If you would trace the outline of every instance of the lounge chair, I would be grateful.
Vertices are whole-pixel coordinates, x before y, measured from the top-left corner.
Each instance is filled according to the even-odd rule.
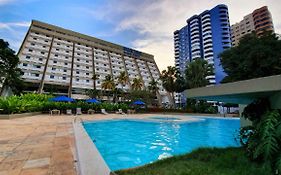
[[[66,112],[67,115],[72,115],[72,110],[71,109],[67,109]]]
[[[135,110],[131,109],[128,109],[127,112],[127,114],[135,114]]]
[[[88,114],[94,114],[95,112],[95,110],[91,109],[89,109],[88,112]]]
[[[118,111],[116,111],[116,114],[126,114],[121,110],[123,109],[118,109]]]
[[[101,109],[101,113],[107,115],[108,113],[104,110],[106,109]]]
[[[82,115],[82,113],[81,108],[76,108],[76,115]]]

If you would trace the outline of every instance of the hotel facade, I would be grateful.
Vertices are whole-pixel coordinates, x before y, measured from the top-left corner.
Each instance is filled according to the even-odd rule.
[[[233,46],[238,46],[239,44],[240,39],[247,34],[254,32],[259,36],[261,36],[265,31],[270,32],[274,32],[274,28],[271,14],[267,6],[264,6],[260,8],[255,10],[250,14],[246,15],[243,19],[243,20],[238,23],[231,25],[231,29],[232,43]]]
[[[174,32],[174,40],[175,62],[175,66],[183,75],[186,69],[186,65],[196,59],[203,59],[205,60],[214,67],[214,74],[206,77],[210,84],[219,84],[221,80],[226,76],[221,65],[219,55],[222,51],[231,47],[231,42],[230,27],[228,9],[229,8],[225,5],[222,4],[215,7],[210,10],[207,10],[198,15],[193,16],[186,21],[187,23],[184,27]],[[176,103],[184,103],[185,98],[183,94],[176,94]]]
[[[51,92],[55,90],[56,94],[67,95],[71,97],[79,99],[88,98],[85,94],[86,90],[94,88],[94,82],[92,78],[94,74],[100,76],[96,83],[96,89],[101,90],[101,84],[107,75],[111,75],[117,84],[117,78],[122,71],[125,71],[129,78],[129,83],[123,88],[127,92],[131,87],[132,82],[134,78],[140,78],[145,88],[149,87],[149,82],[154,79],[158,81],[160,76],[160,72],[155,62],[153,55],[141,52],[125,47],[65,29],[38,21],[33,20],[29,29],[19,50],[18,56],[21,62],[19,66],[23,72],[23,78],[27,85],[27,91],[36,91],[40,93]],[[159,85],[159,92],[157,96],[159,102],[168,102],[168,95],[161,85]],[[116,86],[121,88],[121,85]]]

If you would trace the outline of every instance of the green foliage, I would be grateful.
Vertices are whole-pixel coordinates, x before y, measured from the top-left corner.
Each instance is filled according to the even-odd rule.
[[[244,36],[240,41],[239,45],[226,50],[220,55],[221,59],[221,63],[224,70],[227,75],[222,82],[223,83],[249,79],[268,76],[281,74],[281,41],[277,38],[275,34],[268,34],[258,38],[255,34],[250,34]]]
[[[18,113],[31,112],[41,111],[44,107],[48,101],[48,99],[52,97],[53,96],[41,94],[22,94],[24,95],[16,96],[12,96],[5,98],[0,98],[0,109],[3,109],[3,111],[0,111],[1,113],[8,114]]]
[[[2,39],[0,39],[0,83],[2,83],[2,92],[4,88],[10,87],[15,94],[19,94],[21,91],[24,85],[23,81],[21,79],[21,75],[22,71],[18,68],[19,60],[19,59],[15,54],[15,52],[11,49],[9,48],[9,44]]]
[[[213,68],[212,66],[208,64],[208,62],[203,59],[200,58],[187,64],[187,67],[185,73],[185,77],[188,89],[194,88],[201,87],[205,86],[209,84],[209,82],[206,78],[207,76],[212,75],[213,75]]]
[[[134,78],[133,81],[132,86],[132,90],[138,91],[136,90],[141,90],[144,85],[143,84],[141,79],[139,78]]]
[[[139,167],[130,169],[117,171],[116,174],[121,175],[270,175],[271,170],[271,166],[261,166],[257,163],[249,161],[245,155],[245,151],[240,148],[201,148],[184,155],[175,156],[165,159],[157,161],[156,162]]]
[[[217,107],[213,106],[212,105],[212,104],[206,102],[208,101],[203,100],[187,99],[186,103],[187,103],[186,107],[188,112],[199,113],[207,113],[214,114],[218,113]]]
[[[65,112],[67,109],[71,109],[75,112],[76,108],[81,108],[83,112],[87,112],[87,110],[92,109],[96,110],[94,111],[99,111],[103,108],[108,111],[117,111],[119,108],[125,111],[130,107],[126,104],[121,104],[105,103],[97,104],[91,103],[87,103],[83,101],[78,101],[74,103],[58,102],[52,102],[48,99],[53,97],[49,95],[39,94],[22,94],[24,95],[17,96],[13,96],[6,98],[0,98],[0,109],[3,109],[0,113],[5,114],[12,114],[30,112],[48,112],[53,109],[57,109],[63,111],[61,112]]]
[[[246,127],[241,129],[240,135],[240,139],[242,143],[246,149],[248,154],[250,158],[256,161],[261,162],[264,164],[271,164],[273,170],[277,172],[276,174],[281,174],[280,167],[281,143],[281,110],[274,110],[270,109],[268,101],[264,100],[258,100],[249,105],[250,107],[244,109],[243,115],[245,116],[253,122],[253,126]],[[261,106],[262,103],[265,106]]]
[[[127,97],[128,99],[128,100],[132,101],[132,102],[136,100],[140,100],[144,101],[147,105],[152,104],[153,101],[155,96],[154,95],[152,92],[145,90],[131,90]]]

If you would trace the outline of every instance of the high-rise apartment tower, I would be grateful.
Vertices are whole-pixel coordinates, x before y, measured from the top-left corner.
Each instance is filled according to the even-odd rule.
[[[188,23],[182,28],[174,32],[175,65],[178,70],[182,73],[184,73],[187,64],[196,59],[203,59],[205,60],[214,67],[214,74],[205,78],[209,80],[210,84],[219,84],[221,80],[225,77],[225,74],[222,67],[221,67],[219,55],[222,51],[231,47],[230,28],[228,9],[227,5],[220,4],[210,10],[207,10],[198,15],[194,15],[186,21]],[[177,94],[176,99],[178,104],[181,100],[182,96],[183,95]]]
[[[238,45],[241,38],[247,34],[249,34],[255,31],[257,35],[260,36],[265,32],[274,32],[274,28],[271,14],[267,6],[264,6],[260,8],[255,10],[250,14],[246,15],[243,19],[243,20],[238,23],[231,25],[231,29],[232,43],[233,47]]]

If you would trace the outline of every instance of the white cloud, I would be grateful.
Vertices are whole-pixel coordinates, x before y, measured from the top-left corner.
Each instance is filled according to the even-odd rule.
[[[133,2],[129,0],[125,0],[121,1],[112,1],[105,6],[100,8],[106,11],[95,11],[94,13],[99,15],[99,19],[107,19],[116,20],[116,16],[122,16],[122,13],[129,13],[129,15],[125,15],[117,21],[116,31],[120,31],[133,30],[139,33],[143,37],[131,42],[133,47],[142,51],[153,54],[160,70],[164,69],[169,65],[174,65],[173,33],[175,30],[179,29],[185,25],[188,18],[196,14],[199,14],[205,10],[210,9],[221,3],[228,5],[231,24],[238,22],[243,19],[244,16],[250,13],[255,9],[265,5],[267,5],[272,14],[276,32],[281,34],[281,13],[279,13],[281,9],[281,1],[271,0],[262,0],[258,1],[254,0],[250,0],[246,1],[242,0],[215,0],[211,1],[207,0],[179,0],[175,1],[169,0],[160,0],[137,2]]]
[[[9,43],[12,49],[13,49],[16,51],[18,50],[21,44],[22,39],[23,39],[28,27],[30,26],[30,22],[27,22],[23,21],[21,22],[12,22],[6,23],[0,22],[0,32],[2,36],[3,34],[3,39],[7,40]]]
[[[16,0],[0,0],[0,6],[3,5],[9,4],[15,1]]]

